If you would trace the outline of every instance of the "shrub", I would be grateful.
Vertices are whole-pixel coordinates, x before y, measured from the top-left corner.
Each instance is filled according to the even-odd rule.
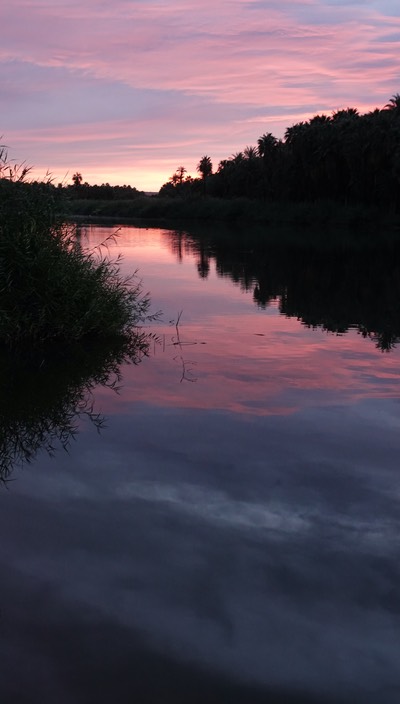
[[[111,260],[101,247],[93,252],[84,251],[75,235],[75,226],[65,222],[59,214],[63,209],[58,190],[50,182],[28,183],[24,181],[25,171],[6,167],[6,156],[0,148],[0,345],[9,349],[42,349],[51,345],[66,346],[87,340],[102,340],[117,337],[130,337],[146,317],[149,303],[148,298],[142,294],[141,285],[135,276],[124,278],[120,272],[119,259]]]

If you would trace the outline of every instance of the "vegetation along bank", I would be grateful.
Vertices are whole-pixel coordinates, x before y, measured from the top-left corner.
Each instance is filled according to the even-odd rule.
[[[112,260],[102,253],[101,248],[91,252],[84,250],[75,236],[75,226],[66,223],[61,214],[65,208],[62,193],[49,182],[37,183],[26,183],[27,169],[10,166],[5,148],[0,148],[0,353],[37,354],[42,361],[49,351],[57,348],[66,355],[73,345],[113,342],[135,355],[143,340],[139,325],[146,318],[149,302],[142,293],[140,283],[134,278],[125,278],[121,276],[118,260]]]
[[[214,172],[211,157],[204,155],[197,165],[198,177],[191,177],[184,166],[180,166],[155,196],[149,196],[129,186],[92,186],[84,182],[80,173],[74,174],[72,186],[59,186],[69,196],[71,215],[152,218],[209,219],[304,223],[332,221],[354,224],[385,219],[390,222],[398,222],[400,217],[400,94],[395,94],[385,106],[362,115],[354,107],[336,111],[330,115],[320,114],[287,128],[283,139],[278,139],[268,132],[259,137],[255,146],[249,146],[221,161]]]

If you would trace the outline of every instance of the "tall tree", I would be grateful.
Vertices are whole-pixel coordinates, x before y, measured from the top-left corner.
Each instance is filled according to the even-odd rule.
[[[201,175],[203,179],[205,179],[212,174],[212,172],[213,168],[211,159],[209,156],[205,155],[200,160],[196,168],[197,170]]]
[[[275,151],[278,142],[277,138],[272,135],[272,133],[264,133],[257,141],[257,151],[258,155],[262,158],[268,159]]]
[[[273,180],[276,179],[277,163],[276,165],[279,141],[275,136],[268,132],[263,134],[257,141],[257,153],[262,161],[263,198],[270,198],[274,195]]]
[[[186,172],[187,174],[187,170],[185,167],[181,166],[179,166],[176,171],[176,174],[178,183],[182,184],[183,182],[184,176]]]
[[[170,177],[169,181],[175,186],[183,183],[185,173],[187,173],[187,171],[185,167],[181,166],[179,166],[176,170],[174,174]]]
[[[82,183],[83,179],[82,175],[80,172],[76,172],[72,177],[72,180],[75,187],[79,187]]]
[[[400,115],[400,94],[398,93],[397,93],[390,98],[389,102],[385,105],[385,109],[388,110],[392,111],[399,115]]]
[[[203,180],[203,193],[206,194],[206,182],[208,177],[211,176],[213,169],[211,158],[205,154],[200,160],[196,168],[199,173],[200,173]]]
[[[250,160],[250,161],[256,159],[258,155],[258,151],[256,147],[252,146],[246,146],[243,152],[245,159]]]

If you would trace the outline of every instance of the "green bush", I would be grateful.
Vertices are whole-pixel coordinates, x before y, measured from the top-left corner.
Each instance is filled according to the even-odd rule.
[[[93,252],[84,251],[75,235],[75,226],[67,223],[58,215],[65,209],[56,188],[49,182],[37,183],[26,183],[21,172],[5,168],[6,158],[0,148],[0,345],[9,349],[31,348],[36,349],[51,345],[66,346],[86,340],[98,340],[116,337],[129,337],[146,317],[149,301],[142,293],[140,282],[134,277],[123,278],[120,272],[119,259],[113,260],[106,256],[101,248]]]

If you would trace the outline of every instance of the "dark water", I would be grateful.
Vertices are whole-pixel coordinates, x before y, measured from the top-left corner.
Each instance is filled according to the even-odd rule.
[[[249,704],[253,702],[394,704],[400,701],[400,477],[399,470],[400,430],[399,257],[393,250],[382,260],[374,253],[272,248],[236,247],[232,239],[220,240],[162,230],[123,228],[116,249],[124,252],[124,272],[138,268],[155,309],[163,310],[161,321],[148,327],[159,336],[140,365],[124,367],[121,393],[100,386],[94,393],[94,410],[106,414],[106,427],[99,433],[84,411],[78,421],[80,430],[68,453],[59,448],[53,458],[39,448],[30,465],[13,469],[8,487],[0,490],[1,569],[0,604],[1,702],[56,704],[215,702]],[[110,232],[105,228],[91,228],[86,234],[92,247]]]

